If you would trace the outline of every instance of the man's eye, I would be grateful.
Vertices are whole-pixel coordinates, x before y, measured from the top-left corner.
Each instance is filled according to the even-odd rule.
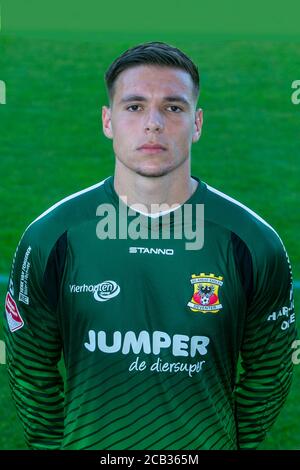
[[[132,111],[137,111],[137,107],[138,108],[141,106],[139,105],[131,105],[129,106],[125,109]]]
[[[172,105],[167,108],[169,108],[173,111],[171,112],[177,112],[177,113],[183,110],[179,107],[175,105]]]

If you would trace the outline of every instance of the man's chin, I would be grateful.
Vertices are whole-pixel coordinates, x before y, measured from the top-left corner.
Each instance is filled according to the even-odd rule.
[[[167,168],[139,168],[135,169],[135,172],[139,175],[145,177],[151,177],[155,178],[156,177],[160,177],[164,176],[172,171],[174,169],[169,167]]]

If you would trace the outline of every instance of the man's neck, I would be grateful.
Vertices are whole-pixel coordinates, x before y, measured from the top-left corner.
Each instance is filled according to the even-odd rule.
[[[134,172],[123,166],[116,165],[114,180],[114,187],[117,194],[127,205],[143,212],[143,207],[145,212],[150,213],[158,213],[157,206],[161,206],[159,211],[163,210],[174,209],[187,201],[195,191],[199,182],[191,177],[189,168],[180,168],[176,169],[172,172],[160,177],[154,177],[142,176]]]

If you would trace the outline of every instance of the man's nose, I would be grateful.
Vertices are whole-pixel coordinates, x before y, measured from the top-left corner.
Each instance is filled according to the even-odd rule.
[[[148,131],[155,131],[155,132],[163,130],[164,125],[163,121],[163,117],[162,117],[160,112],[153,110],[147,114],[145,121],[145,130]]]

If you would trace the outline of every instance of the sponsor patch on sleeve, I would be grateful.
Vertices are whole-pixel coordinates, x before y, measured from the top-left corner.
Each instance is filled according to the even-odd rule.
[[[24,326],[24,322],[19,312],[17,305],[15,301],[9,292],[7,292],[5,303],[5,307],[6,315],[10,331],[13,332],[23,327]]]

